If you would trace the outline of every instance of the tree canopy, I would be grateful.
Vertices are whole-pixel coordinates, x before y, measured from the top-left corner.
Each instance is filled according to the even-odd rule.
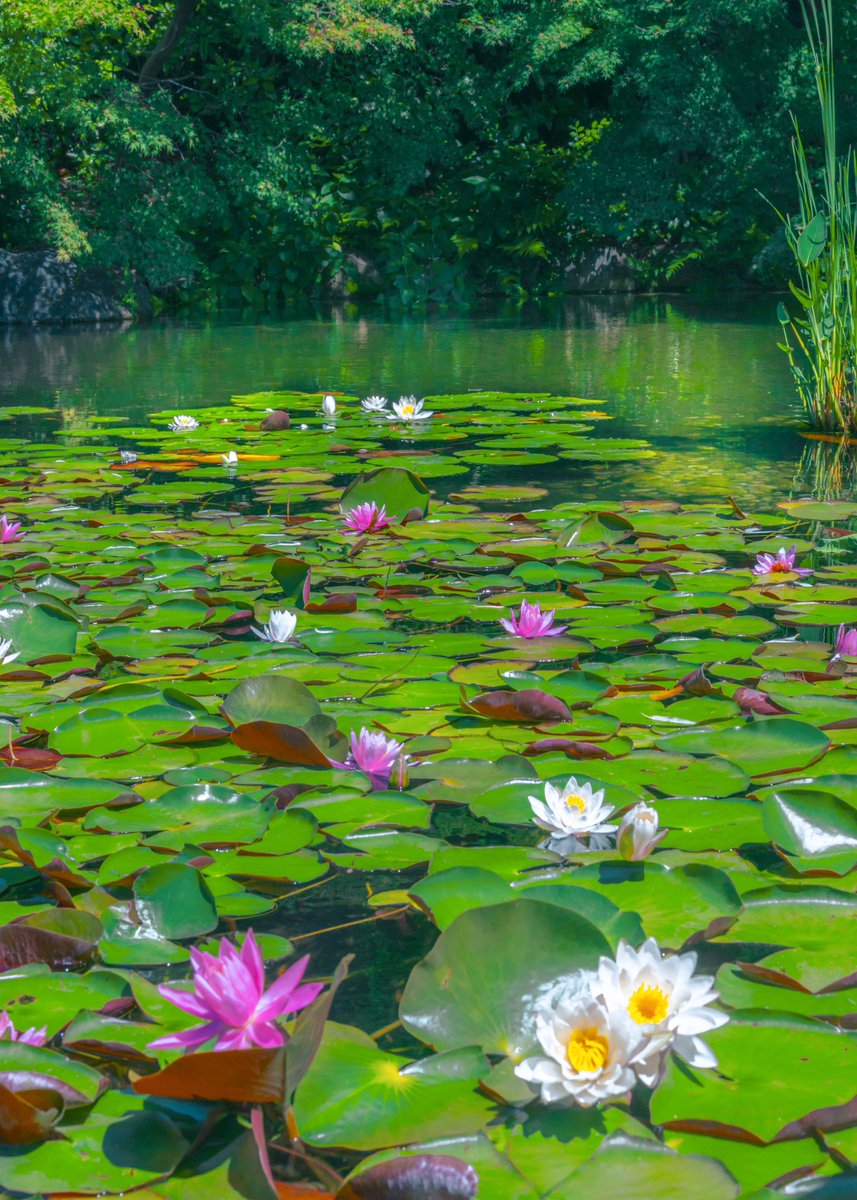
[[[741,274],[778,224],[767,202],[793,206],[788,112],[796,111],[811,144],[817,138],[810,69],[797,0],[150,0],[6,0],[0,8],[0,244],[10,248],[48,247],[185,297],[208,295],[271,306],[337,279],[345,289],[379,290],[401,302],[464,301],[485,290],[521,297],[554,289],[565,265],[587,246],[627,243],[653,281],[691,259]],[[849,60],[857,42],[857,13],[844,5],[837,34],[840,56]],[[841,108],[852,125],[848,72],[841,72]]]

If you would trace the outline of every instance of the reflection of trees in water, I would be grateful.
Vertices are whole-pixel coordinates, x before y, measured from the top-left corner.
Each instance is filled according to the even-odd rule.
[[[90,386],[97,375],[98,363],[112,355],[118,347],[118,334],[129,326],[100,326],[26,329],[10,327],[0,330],[0,393],[23,403],[46,402],[43,394],[37,402],[31,394],[36,390],[53,392],[76,387],[83,382]],[[25,391],[26,395],[15,396],[18,391]]]
[[[771,300],[702,302],[690,297],[587,296],[558,298],[552,306],[499,307],[490,303],[467,314],[414,313],[393,317],[348,306],[298,312],[290,319],[244,322],[241,317],[167,319],[125,329],[0,330],[0,403],[43,405],[65,410],[66,428],[77,429],[95,413],[118,414],[133,424],[147,422],[152,411],[192,412],[201,406],[227,402],[231,395],[271,390],[340,391],[349,395],[458,393],[472,390],[533,391],[584,397],[612,419],[595,424],[594,437],[646,438],[658,452],[657,459],[570,471],[567,459],[547,475],[572,498],[578,485],[589,498],[629,495],[711,498],[733,494],[749,505],[781,500],[803,448],[794,432],[800,409],[772,329]],[[526,481],[541,483],[541,470]]]
[[[13,395],[14,402],[45,403],[45,393],[64,389],[94,393],[102,410],[143,413],[168,406],[191,407],[224,400],[231,394],[272,389],[337,390],[358,394],[441,393],[474,389],[551,392],[611,400],[613,414],[658,426],[743,423],[749,415],[785,415],[794,397],[770,328],[756,322],[756,310],[732,303],[703,306],[681,298],[596,296],[565,298],[552,306],[474,309],[469,314],[413,313],[394,318],[343,308],[294,315],[293,319],[245,323],[239,318],[164,320],[145,327],[0,331],[0,396]],[[63,404],[76,404],[77,394],[61,396]]]
[[[808,438],[795,474],[792,490],[793,495],[811,495],[820,500],[853,500],[857,494],[857,445],[842,441],[831,442]]]
[[[58,411],[60,415],[62,428],[57,432],[77,431],[91,429],[93,424],[93,419],[97,414],[97,409],[92,394],[77,397],[73,405],[60,404]]]

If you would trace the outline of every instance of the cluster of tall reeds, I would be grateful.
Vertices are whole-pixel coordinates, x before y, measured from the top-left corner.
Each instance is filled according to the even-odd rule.
[[[857,177],[855,153],[851,148],[841,157],[837,152],[836,107],[833,41],[833,0],[801,0],[813,61],[822,121],[824,169],[813,170],[795,117],[792,146],[799,197],[799,212],[795,220],[783,216],[786,235],[795,258],[799,282],[789,284],[802,312],[791,316],[783,303],[778,308],[784,339],[780,347],[787,353],[796,386],[813,429],[852,435],[857,431]]]

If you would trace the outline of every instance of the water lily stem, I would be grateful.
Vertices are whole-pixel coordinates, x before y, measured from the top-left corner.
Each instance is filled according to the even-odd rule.
[[[397,1020],[370,1034],[371,1038],[376,1041],[385,1035],[403,1026],[401,1020]]]
[[[337,877],[332,873],[327,875],[322,879],[290,892],[282,898],[289,899],[324,885]]]
[[[404,905],[399,908],[375,914],[369,917],[359,919],[308,933],[298,935],[290,939],[293,942],[299,941],[324,934],[376,921],[382,919],[388,919],[402,914],[410,910],[410,905]]]

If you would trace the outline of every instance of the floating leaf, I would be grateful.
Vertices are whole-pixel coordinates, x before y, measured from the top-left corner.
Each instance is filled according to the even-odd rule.
[[[138,918],[143,926],[153,929],[162,937],[173,939],[189,938],[210,932],[216,928],[218,920],[214,899],[200,872],[193,867],[179,863],[166,863],[148,868],[135,878],[133,887],[134,903]]]
[[[283,1048],[255,1048],[238,1050],[200,1051],[178,1058],[159,1071],[136,1080],[134,1090],[140,1094],[191,1100],[230,1101],[260,1104],[282,1102],[285,1086],[285,1061]]]
[[[845,1064],[851,1061],[854,1045],[838,1031],[794,1014],[760,1012],[734,1015],[728,1024],[705,1036],[720,1063],[718,1072],[699,1072],[673,1062],[651,1100],[653,1120],[670,1128],[712,1133],[720,1136],[769,1142],[787,1127],[812,1111],[851,1100],[854,1091]],[[782,1078],[788,1078],[789,1088],[782,1088]]]
[[[328,1025],[323,1043],[314,1062],[298,1090],[295,1102],[295,1116],[302,1139],[314,1145],[337,1146],[368,1150],[429,1137],[455,1133],[466,1134],[482,1127],[490,1117],[491,1103],[475,1091],[480,1076],[488,1069],[484,1057],[474,1048],[456,1050],[413,1062],[379,1050],[370,1037],[351,1027]]]
[[[380,507],[385,506],[388,516],[399,520],[414,513],[424,517],[428,511],[429,491],[421,479],[410,470],[396,467],[382,467],[356,477],[343,492],[341,503],[343,511],[348,511],[361,504],[374,502]]]
[[[436,1200],[469,1200],[476,1195],[480,1181],[473,1167],[451,1156],[439,1155],[417,1155],[404,1159],[394,1159],[360,1171],[349,1179],[337,1194],[337,1200],[390,1200],[394,1196],[399,1200],[417,1200],[429,1196]]]
[[[609,952],[607,941],[596,927],[576,913],[528,899],[465,911],[444,931],[427,957],[413,969],[401,1001],[401,1018],[408,1031],[441,1051],[478,1044],[485,1052],[519,1056],[533,1047],[535,1007],[560,981],[578,970],[595,968],[599,957]],[[495,950],[500,943],[507,949],[500,955]]]

